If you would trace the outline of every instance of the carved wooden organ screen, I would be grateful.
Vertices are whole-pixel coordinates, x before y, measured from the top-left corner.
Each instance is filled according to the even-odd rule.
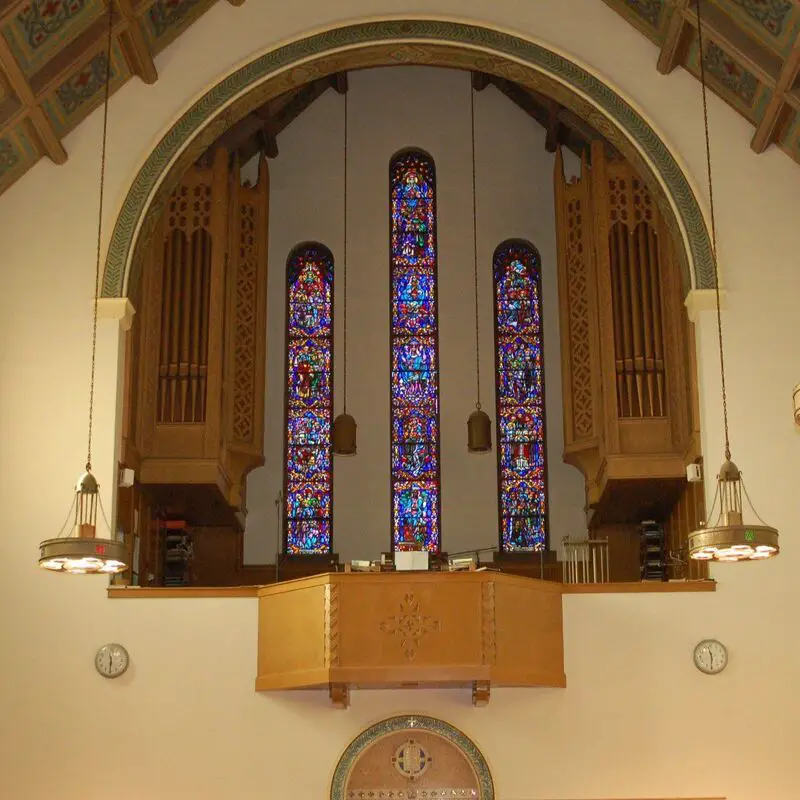
[[[144,254],[140,286],[135,288],[137,310],[131,345],[128,405],[123,434],[123,463],[136,469],[141,484],[168,489],[171,500],[182,497],[175,487],[213,487],[212,516],[229,523],[244,506],[245,474],[263,462],[263,438],[268,206],[268,175],[266,159],[261,161],[257,186],[242,185],[238,163],[230,167],[227,153],[219,150],[211,167],[192,166],[172,191]],[[193,503],[184,495],[184,506]]]
[[[652,508],[667,515],[685,484],[685,465],[699,454],[694,395],[693,333],[684,308],[680,264],[664,219],[643,179],[623,160],[608,160],[603,143],[593,143],[590,164],[584,155],[580,177],[566,181],[561,153],[557,157],[555,174],[565,447],[564,458],[585,473],[589,508],[613,505],[606,516],[629,523]]]

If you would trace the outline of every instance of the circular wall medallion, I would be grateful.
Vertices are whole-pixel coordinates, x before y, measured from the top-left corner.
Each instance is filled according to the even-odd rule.
[[[426,771],[432,760],[426,749],[421,746],[419,742],[413,739],[409,739],[398,747],[395,751],[392,761],[398,773],[409,780],[414,780],[418,778]]]
[[[408,715],[388,718],[366,729],[350,743],[337,764],[331,787],[330,800],[494,800],[493,782],[487,763],[477,746],[461,731],[439,719],[417,715]]]

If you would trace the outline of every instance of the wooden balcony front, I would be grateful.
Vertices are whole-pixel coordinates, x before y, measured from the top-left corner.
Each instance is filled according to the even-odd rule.
[[[260,588],[257,691],[328,687],[332,701],[339,707],[347,707],[350,687],[367,688],[455,686],[471,687],[474,704],[486,704],[492,686],[539,687],[565,687],[561,584],[488,571],[450,572],[329,573]]]

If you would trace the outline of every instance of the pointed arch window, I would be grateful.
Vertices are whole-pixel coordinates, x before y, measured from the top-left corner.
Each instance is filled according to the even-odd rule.
[[[397,154],[390,162],[391,356],[391,461],[392,547],[399,550],[422,548],[434,553],[440,549],[440,506],[439,398],[435,168],[431,156],[419,150],[407,150]]]
[[[544,390],[540,259],[537,251],[530,243],[520,240],[507,240],[497,247],[493,259],[495,329],[496,407],[498,454],[498,480],[501,550],[505,552],[535,550],[547,545],[547,518]]]
[[[332,552],[332,459],[331,446],[333,335],[333,292],[334,260],[329,248],[317,243],[306,243],[294,248],[287,260],[286,408],[284,500],[284,552],[288,554],[322,554]]]

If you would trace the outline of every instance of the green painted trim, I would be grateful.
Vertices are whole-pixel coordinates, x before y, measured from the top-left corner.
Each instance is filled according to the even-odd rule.
[[[237,95],[303,60],[321,56],[352,46],[414,40],[465,45],[517,61],[553,76],[590,99],[592,103],[611,117],[619,129],[645,153],[671,199],[687,235],[694,272],[692,289],[714,288],[715,284],[709,235],[697,201],[685,176],[668,149],[648,123],[628,104],[607,85],[568,59],[530,41],[483,27],[451,22],[423,20],[388,20],[346,26],[304,38],[270,51],[230,74],[199,99],[172,127],[152,152],[132,183],[113,231],[105,266],[102,295],[107,297],[122,296],[125,289],[127,268],[135,242],[134,235],[145,213],[154,190],[180,150]]]
[[[438,735],[452,743],[465,755],[478,777],[481,800],[494,800],[494,785],[486,760],[473,741],[458,729],[440,719],[417,715],[405,715],[388,718],[368,728],[353,740],[342,755],[335,770],[331,786],[330,800],[345,800],[345,784],[351,769],[357,758],[372,744],[386,735],[400,731],[412,731],[417,730],[428,731]]]

